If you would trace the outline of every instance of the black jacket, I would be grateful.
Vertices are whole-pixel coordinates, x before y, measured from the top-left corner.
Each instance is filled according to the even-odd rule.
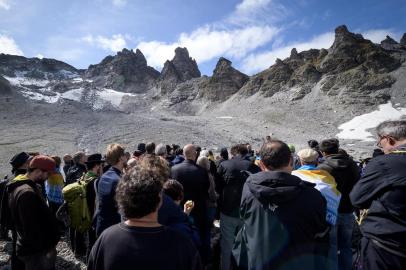
[[[275,172],[267,171],[251,175],[247,180],[244,186],[241,202],[241,217],[243,221],[243,226],[237,234],[233,250],[233,255],[240,269],[319,269],[315,267],[319,246],[327,240],[318,238],[328,234],[328,225],[325,219],[326,213],[326,202],[320,192],[314,188],[314,184],[303,181],[299,178],[284,172]]]
[[[345,155],[337,154],[326,156],[324,161],[316,168],[327,171],[334,177],[337,184],[337,188],[341,193],[341,198],[338,210],[339,213],[352,213],[354,210],[350,200],[349,195],[355,184],[359,180],[360,176],[360,171],[357,165],[349,156]]]
[[[229,160],[223,161],[219,166],[217,170],[218,178],[217,183],[218,187],[217,190],[220,195],[220,210],[223,214],[234,217],[239,217],[239,209],[241,200],[242,190],[245,182],[248,176],[249,175],[243,171],[248,171],[252,173],[256,173],[260,171],[260,168],[258,167],[248,159],[237,156]]]
[[[404,145],[392,153],[376,157],[371,160],[366,167],[364,175],[356,185],[350,195],[353,205],[358,208],[363,209],[369,209],[367,214],[361,224],[361,230],[363,235],[369,238],[375,239],[388,248],[406,254],[406,145]]]
[[[176,165],[171,168],[171,177],[176,180],[180,182],[183,186],[184,192],[184,201],[191,200],[195,202],[195,206],[190,215],[194,218],[197,226],[201,229],[208,226],[207,219],[207,210],[208,190],[210,185],[207,171],[200,167],[196,165],[193,161],[186,160],[181,163]]]
[[[81,177],[82,177],[82,175],[86,173],[87,170],[85,165],[79,163],[70,167],[66,176],[66,181],[65,179],[66,185],[73,183]]]
[[[41,252],[43,252],[55,247],[59,240],[60,236],[58,232],[58,226],[56,218],[47,205],[45,200],[42,196],[42,194],[37,185],[32,181],[28,179],[23,179],[21,174],[19,177],[9,183],[7,187],[9,194],[9,206],[11,210],[11,215],[14,227],[17,233],[17,256],[23,256],[32,255]]]

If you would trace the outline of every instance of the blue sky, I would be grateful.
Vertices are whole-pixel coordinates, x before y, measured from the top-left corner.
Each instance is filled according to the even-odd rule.
[[[78,68],[86,68],[91,64],[99,63],[106,55],[113,55],[124,47],[134,49],[139,47],[146,57],[149,64],[160,71],[165,60],[173,57],[175,48],[179,46],[188,48],[191,56],[196,59],[203,74],[211,75],[218,58],[223,56],[231,60],[236,68],[248,74],[254,74],[272,65],[276,58],[284,58],[288,56],[292,47],[297,47],[299,52],[310,48],[329,48],[334,38],[334,27],[345,23],[350,31],[358,32],[375,42],[380,42],[388,34],[397,40],[406,32],[406,0],[400,0],[269,0],[151,0],[147,1],[135,0],[34,0],[0,0],[0,52],[35,57],[55,58],[66,62]]]

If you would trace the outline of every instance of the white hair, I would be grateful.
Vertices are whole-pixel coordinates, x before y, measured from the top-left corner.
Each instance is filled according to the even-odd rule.
[[[166,145],[162,144],[158,144],[155,149],[155,154],[158,156],[163,156],[167,155],[167,150]]]

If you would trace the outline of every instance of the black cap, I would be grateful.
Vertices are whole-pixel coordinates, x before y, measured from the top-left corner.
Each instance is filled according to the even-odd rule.
[[[14,156],[12,158],[9,163],[10,163],[11,166],[16,169],[20,167],[26,163],[31,157],[28,153],[24,152],[20,152],[22,153],[17,154]]]
[[[86,162],[84,163],[88,164],[101,163],[105,162],[105,161],[102,156],[101,154],[97,153],[95,154],[89,155]]]

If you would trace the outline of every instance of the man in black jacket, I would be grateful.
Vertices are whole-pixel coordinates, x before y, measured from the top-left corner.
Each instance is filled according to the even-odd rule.
[[[242,224],[242,220],[240,219],[239,210],[243,186],[248,176],[247,171],[251,173],[257,173],[261,169],[247,158],[248,150],[245,144],[238,144],[231,148],[232,159],[224,161],[220,164],[217,170],[219,180],[217,181],[218,185],[217,190],[220,194],[220,202],[221,244],[221,261],[222,269],[230,269],[230,264],[231,252],[236,232]]]
[[[318,263],[320,258],[319,254],[321,243],[326,244],[320,239],[328,234],[328,225],[325,218],[326,214],[326,202],[320,192],[314,188],[314,184],[306,182],[295,176],[291,175],[292,169],[292,155],[287,145],[281,141],[274,140],[264,144],[260,151],[262,172],[250,175],[244,185],[241,203],[240,215],[243,220],[243,224],[236,237],[232,253],[239,269],[253,269],[257,270],[268,269],[323,269]]]
[[[50,270],[55,268],[56,252],[55,247],[59,240],[58,226],[56,218],[47,205],[38,185],[46,180],[49,172],[55,171],[55,161],[47,156],[38,155],[31,160],[29,166],[27,174],[24,175],[20,174],[9,183],[7,187],[9,194],[9,204],[11,211],[11,215],[14,227],[17,233],[17,256],[25,263],[25,270],[34,269]]]
[[[356,163],[346,154],[339,154],[339,144],[337,139],[328,139],[322,141],[320,145],[320,150],[324,157],[324,161],[316,168],[318,169],[327,171],[334,177],[337,184],[337,188],[341,193],[341,198],[338,210],[338,217],[336,225],[337,231],[338,268],[341,270],[352,270],[352,249],[351,251],[353,229],[355,224],[355,219],[353,213],[354,209],[350,200],[349,195],[353,187],[360,177],[360,170]]]
[[[369,162],[365,169],[365,174],[355,186],[350,195],[351,200],[354,206],[360,209],[368,209],[366,216],[361,222],[361,228],[362,236],[359,254],[358,269],[404,269],[406,265],[406,150],[406,120],[401,121],[387,121],[380,124],[377,128],[378,140],[378,144],[383,150],[386,155],[381,155],[374,158]]]
[[[73,157],[74,166],[73,164],[69,169],[67,173],[65,183],[66,181],[66,185],[73,183],[77,180],[84,174],[87,172],[85,163],[87,159],[86,154],[83,152],[77,152]]]
[[[207,171],[196,165],[195,161],[197,156],[196,146],[189,144],[183,148],[183,153],[186,160],[181,163],[176,165],[171,168],[171,177],[179,182],[183,185],[184,193],[184,199],[183,203],[188,200],[194,201],[194,208],[190,215],[194,220],[196,227],[198,228],[202,243],[201,255],[203,263],[206,264],[210,248],[210,227],[208,223],[208,214],[207,210],[208,190],[210,185]]]

